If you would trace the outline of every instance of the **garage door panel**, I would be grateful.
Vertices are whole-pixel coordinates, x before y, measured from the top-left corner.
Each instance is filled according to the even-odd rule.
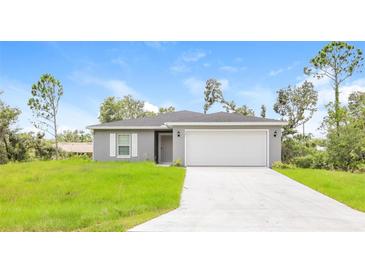
[[[186,131],[186,160],[188,166],[255,166],[266,166],[267,148],[267,135],[266,131]]]

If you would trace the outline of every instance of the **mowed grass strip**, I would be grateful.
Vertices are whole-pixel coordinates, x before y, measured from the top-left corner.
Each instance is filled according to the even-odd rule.
[[[0,166],[0,231],[124,231],[138,224],[178,207],[185,173],[185,169],[176,167],[160,167],[151,162],[130,163],[124,162],[95,162],[88,160],[73,159],[71,160],[49,161],[41,161],[25,163],[13,163]]]
[[[296,168],[294,169],[274,169],[277,171],[305,185],[330,197],[355,209],[365,212],[365,174],[353,173],[341,171],[335,171],[315,169],[306,169]]]

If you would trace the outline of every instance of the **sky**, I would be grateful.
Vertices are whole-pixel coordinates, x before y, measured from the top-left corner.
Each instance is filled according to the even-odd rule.
[[[318,137],[322,135],[318,128],[326,112],[324,105],[333,100],[334,95],[330,83],[327,79],[317,80],[304,75],[303,69],[327,42],[0,42],[0,90],[4,91],[0,98],[9,105],[20,108],[22,112],[17,126],[24,131],[34,130],[32,123],[32,114],[27,104],[30,95],[31,85],[37,81],[43,73],[51,73],[63,83],[64,95],[61,99],[59,117],[60,130],[73,129],[84,129],[89,125],[98,123],[99,106],[108,95],[120,97],[130,94],[139,99],[144,100],[146,109],[156,111],[158,107],[172,105],[178,110],[203,111],[205,81],[210,78],[217,78],[222,84],[224,95],[227,100],[233,100],[239,105],[245,104],[252,108],[258,117],[262,103],[267,106],[267,118],[281,118],[272,110],[276,97],[276,91],[289,85],[299,85],[306,79],[311,80],[319,93],[318,110],[306,126],[306,131]],[[354,75],[344,83],[341,92],[341,100],[346,103],[349,92],[365,89],[365,71]],[[365,51],[365,42],[349,42],[357,47]],[[222,111],[221,106],[215,104],[209,112]]]

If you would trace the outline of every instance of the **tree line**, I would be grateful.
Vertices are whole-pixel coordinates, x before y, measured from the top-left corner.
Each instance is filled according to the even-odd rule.
[[[91,135],[82,131],[76,130],[72,131],[68,130],[59,133],[58,126],[58,121],[59,103],[63,93],[63,87],[60,81],[50,74],[43,74],[37,82],[32,85],[28,105],[32,111],[33,117],[32,123],[40,132],[22,132],[15,126],[21,113],[19,108],[9,106],[0,98],[0,165],[12,161],[20,161],[58,159],[62,153],[58,147],[58,142],[91,142]],[[53,136],[53,140],[47,140],[44,135],[47,133]],[[0,91],[0,96],[4,93]],[[63,153],[62,157],[66,156]]]

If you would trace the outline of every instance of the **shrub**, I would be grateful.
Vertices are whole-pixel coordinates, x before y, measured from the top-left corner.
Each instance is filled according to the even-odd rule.
[[[172,166],[174,166],[178,167],[182,166],[182,161],[179,159],[175,159],[177,160],[173,161]]]
[[[288,169],[295,168],[295,166],[291,164],[284,163],[280,161],[277,161],[273,163],[272,168],[284,169]]]
[[[309,154],[314,154],[317,150],[316,151],[317,142],[319,142],[315,139],[312,139],[311,136],[295,135],[297,136],[285,138],[282,143],[282,161],[286,163],[290,163],[293,162],[294,158],[305,156]]]
[[[68,159],[77,159],[88,160],[92,159],[92,154],[90,153],[83,153],[79,154],[75,153],[63,152],[61,150],[61,158]]]
[[[305,156],[297,157],[293,159],[294,164],[298,167],[303,168],[311,168],[314,164],[315,159],[313,155],[307,155]]]
[[[337,130],[331,130],[328,135],[328,149],[327,147],[329,161],[334,167],[334,168],[353,171],[359,168],[361,164],[365,162],[365,137],[364,130],[360,128],[350,125],[342,126]]]
[[[361,173],[365,173],[365,162],[358,165],[358,167],[357,172]]]
[[[311,167],[313,168],[322,169],[329,169],[334,168],[329,164],[328,159],[328,155],[326,151],[319,151],[315,153],[314,152],[313,157],[314,157],[313,162]]]

